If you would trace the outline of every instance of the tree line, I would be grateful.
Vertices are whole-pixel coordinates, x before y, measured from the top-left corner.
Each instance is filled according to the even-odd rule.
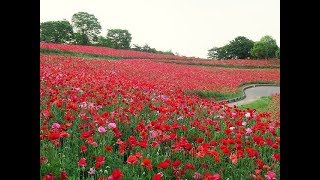
[[[173,51],[161,51],[151,47],[147,44],[142,46],[135,44],[131,47],[132,36],[127,29],[108,29],[106,36],[100,36],[102,28],[97,18],[92,14],[85,12],[77,12],[72,17],[71,24],[68,20],[42,22],[40,25],[40,41],[56,43],[61,43],[85,45],[91,45],[107,47],[119,49],[130,49],[138,51],[174,55]],[[214,47],[208,50],[208,59],[217,59],[221,60],[226,59],[265,59],[276,58],[280,59],[280,49],[277,45],[275,39],[268,35],[255,42],[243,36],[239,36],[222,47]]]
[[[100,46],[113,48],[120,49],[129,49],[146,52],[175,55],[172,51],[161,51],[151,47],[147,44],[141,46],[134,44],[132,48],[131,45],[132,36],[127,29],[108,29],[107,35],[105,37],[100,35],[102,28],[97,18],[92,14],[85,12],[79,12],[72,15],[71,24],[68,20],[56,21],[52,21],[42,22],[40,25],[40,41],[44,42],[59,43]]]
[[[259,40],[260,41],[255,42],[243,36],[239,36],[234,39],[227,44],[221,47],[214,47],[208,50],[208,58],[211,59],[216,59],[220,60],[229,59],[273,59],[275,58],[280,59],[280,49],[276,43],[276,40],[271,37],[272,36],[267,35],[263,37]]]

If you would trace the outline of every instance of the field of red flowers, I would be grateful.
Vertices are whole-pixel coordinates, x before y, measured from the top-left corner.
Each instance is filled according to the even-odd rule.
[[[280,121],[280,94],[275,94],[271,96],[271,102],[267,108],[267,112],[270,113],[272,119],[273,117],[274,121]]]
[[[221,180],[226,179],[264,179],[271,180],[280,178],[280,122],[275,120],[267,113],[260,114],[250,110],[241,110],[194,95],[185,94],[183,90],[187,89],[234,90],[241,82],[261,80],[279,81],[279,69],[229,69],[180,65],[157,62],[149,60],[120,60],[116,61],[98,60],[86,60],[81,58],[52,55],[40,55],[40,93],[41,97],[40,130],[40,171],[42,179],[97,179],[102,180],[151,179],[156,180],[167,179]]]
[[[168,60],[162,59],[164,60],[156,60],[159,61],[171,63],[184,64],[198,65],[213,66],[232,67],[245,67],[268,68],[272,67],[275,68],[279,68],[280,66],[280,60],[276,59],[268,60],[264,59],[254,60],[215,60],[195,59],[184,59],[176,60],[172,59]]]
[[[65,44],[59,44],[42,42],[40,44],[40,48],[47,49],[53,49],[57,50],[74,52],[91,54],[100,55],[110,56],[114,57],[133,58],[139,58],[139,59],[144,58],[148,58],[155,59],[153,58],[164,59],[186,59],[186,57],[176,56],[175,55],[159,54],[143,52],[131,50],[115,49],[106,47],[90,46],[77,45]]]
[[[270,68],[271,67],[276,68],[280,68],[280,60],[276,59],[268,60],[264,59],[254,60],[211,60],[192,57],[179,56],[142,52],[130,50],[116,49],[104,47],[90,46],[75,45],[67,44],[59,44],[40,42],[40,48],[47,49],[66,51],[71,52],[91,54],[97,55],[101,55],[115,57],[131,58],[146,59],[156,59],[155,61],[170,63],[198,65],[211,66],[234,67]]]

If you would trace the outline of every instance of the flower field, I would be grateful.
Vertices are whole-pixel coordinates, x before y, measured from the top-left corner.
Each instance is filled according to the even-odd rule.
[[[199,65],[212,66],[231,67],[238,67],[265,68],[271,68],[269,67],[275,68],[279,68],[280,66],[280,60],[276,59],[268,60],[264,59],[254,60],[216,60],[196,59],[178,60],[172,59],[168,60],[162,59],[164,60],[156,60],[158,61],[170,63],[184,64]]]
[[[40,48],[47,49],[52,49],[66,51],[82,53],[86,53],[90,54],[101,55],[117,57],[130,58],[149,58],[170,59],[184,59],[187,57],[175,56],[176,55],[159,54],[143,52],[131,50],[115,49],[106,47],[88,46],[79,45],[63,44],[59,44],[42,42],[40,44]]]
[[[58,44],[42,42],[40,44],[40,48],[45,49],[59,50],[64,51],[82,53],[107,56],[116,57],[128,58],[151,59],[156,59],[155,61],[171,63],[183,64],[200,65],[211,66],[234,67],[242,67],[265,68],[269,68],[271,67],[276,68],[280,68],[280,60],[276,59],[268,60],[264,59],[254,60],[211,60],[192,57],[179,56],[142,52],[131,50],[115,49],[106,47],[88,46],[79,45],[63,44]]]
[[[72,57],[40,54],[40,167],[40,172],[42,179],[63,179],[136,180],[140,179],[153,180],[189,179],[200,180],[245,179],[265,179],[269,180],[280,179],[280,121],[277,112],[265,113],[258,113],[251,109],[243,110],[194,95],[186,94],[185,90],[205,90],[227,92],[235,92],[241,83],[256,81],[280,82],[280,69],[243,69],[193,66],[164,63],[151,60],[132,59],[115,61],[87,59]],[[79,52],[83,52],[89,50],[80,48]],[[100,50],[102,54],[110,52]],[[49,44],[41,43],[41,47]],[[136,56],[129,53],[128,57]]]

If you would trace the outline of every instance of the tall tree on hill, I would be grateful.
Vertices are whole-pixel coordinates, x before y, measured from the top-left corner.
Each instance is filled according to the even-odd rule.
[[[113,47],[112,44],[112,42],[108,39],[102,36],[98,36],[97,44],[96,45],[100,46],[109,47]]]
[[[211,49],[208,50],[208,58],[211,59],[217,59],[219,60],[230,59],[232,58],[229,52],[230,50],[229,44],[226,45],[221,47],[215,47]]]
[[[219,57],[218,53],[219,47],[214,47],[208,50],[208,54],[207,55],[209,59],[220,59],[217,57]]]
[[[280,47],[276,52],[276,58],[279,59],[280,59]]]
[[[254,45],[254,41],[251,40],[243,36],[238,36],[233,40],[229,42],[228,51],[229,56],[233,59],[245,59],[250,57],[251,56],[250,52]]]
[[[122,29],[109,29],[107,35],[107,39],[110,40],[113,47],[119,49],[130,49],[130,44],[132,39],[131,35],[128,30]]]
[[[68,42],[72,39],[73,35],[73,30],[71,25],[68,21],[64,20],[62,21],[50,21],[44,22],[40,24],[40,39],[41,41],[57,43],[64,43]]]
[[[80,40],[77,40],[81,42],[77,42],[84,45],[85,45],[93,43],[96,41],[97,41],[97,37],[100,33],[102,28],[101,27],[100,23],[99,23],[97,18],[92,14],[90,14],[86,12],[77,12],[79,13],[75,13],[72,17],[72,23],[75,30],[78,34],[77,35]]]
[[[276,52],[279,48],[276,43],[276,40],[271,37],[272,36],[266,35],[259,40],[261,41],[256,42],[253,47],[251,51],[252,56],[259,59],[264,59],[275,58],[276,56]]]

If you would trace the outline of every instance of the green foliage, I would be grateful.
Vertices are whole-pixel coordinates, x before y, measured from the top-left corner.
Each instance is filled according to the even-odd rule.
[[[98,36],[98,41],[96,45],[100,46],[109,47],[113,47],[112,44],[111,40],[106,38],[102,36]]]
[[[137,51],[142,51],[142,47],[136,44],[133,44],[133,47],[130,49]]]
[[[107,35],[107,39],[111,41],[112,47],[118,49],[130,49],[130,44],[132,39],[131,34],[127,31],[129,30],[119,29],[109,29]]]
[[[97,19],[94,15],[84,12],[78,12],[72,16],[72,23],[75,30],[78,33],[75,38],[77,43],[85,45],[92,43],[93,43],[98,40],[97,39],[98,34],[100,34],[101,30],[101,26]]]
[[[162,54],[174,55],[174,54],[171,50],[167,51],[162,51],[154,49],[156,48],[152,48],[147,44],[143,45],[145,46],[140,46],[136,44],[133,44],[133,48],[130,48],[133,50],[145,52],[155,53]]]
[[[146,44],[140,49],[144,52],[156,53],[158,51],[154,48],[152,48],[147,44]]]
[[[233,40],[229,42],[228,49],[228,55],[233,59],[245,59],[250,57],[251,56],[250,51],[254,45],[254,42],[251,40],[243,36],[238,36]]]
[[[124,59],[121,57],[116,57],[101,55],[94,54],[82,53],[76,52],[64,51],[53,49],[46,49],[40,48],[40,53],[43,54],[55,54],[65,56],[74,56],[89,59],[104,59],[111,60]]]
[[[214,91],[200,91],[196,90],[192,92],[194,92],[194,93],[199,95],[202,98],[212,98],[216,100],[217,101],[231,99],[238,97],[240,97],[242,93],[242,92],[238,90],[238,91],[231,93],[226,93]]]
[[[213,59],[220,59],[218,60],[225,59],[230,59],[231,57],[229,53],[229,44],[226,45],[222,47],[215,47],[209,50],[208,54],[208,58]]]
[[[247,108],[251,109],[255,109],[260,112],[266,112],[267,110],[267,108],[271,102],[271,97],[267,96],[268,97],[262,97],[259,99],[250,103],[244,105],[240,105],[239,108],[240,109],[247,109]]]
[[[44,22],[40,24],[40,39],[41,41],[57,43],[65,43],[69,42],[72,38],[73,34],[73,30],[71,25],[68,21],[64,20],[62,21],[50,21]]]
[[[89,40],[88,37],[84,34],[78,33],[74,33],[73,36],[71,43],[74,44],[84,45],[88,45]]]
[[[209,59],[216,59],[214,60],[218,59],[218,53],[219,47],[214,47],[208,50],[208,54],[207,55]]]
[[[276,56],[276,52],[279,48],[276,43],[276,42],[277,41],[270,36],[269,35],[262,37],[259,41],[255,43],[251,51],[252,56],[259,59],[264,59],[275,58]]]
[[[250,50],[251,50],[254,44],[255,43],[251,40],[243,36],[238,36],[233,40],[229,42],[229,43],[222,47],[215,47],[211,49],[208,50],[208,58],[213,59],[243,59],[250,58],[251,54],[250,55]]]
[[[280,59],[280,47],[276,52],[276,58],[279,59]]]

